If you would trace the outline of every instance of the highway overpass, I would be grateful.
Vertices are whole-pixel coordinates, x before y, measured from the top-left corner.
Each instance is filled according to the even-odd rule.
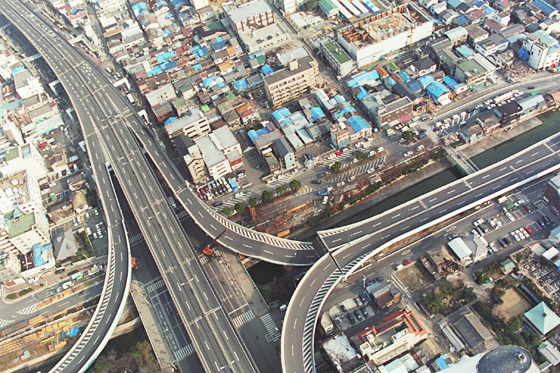
[[[164,193],[123,116],[116,113],[131,109],[122,105],[122,98],[103,74],[47,25],[20,2],[9,0],[2,0],[0,9],[40,52],[60,79],[73,103],[79,119],[91,122],[93,126],[86,126],[82,123],[85,138],[97,138],[101,141],[88,143],[92,164],[110,164],[140,227],[141,231],[156,262],[203,365],[207,371],[229,370],[239,372],[256,371],[255,365],[212,288],[197,258],[197,253],[190,243],[170,206]],[[96,178],[100,194],[108,197],[112,191],[105,174]],[[113,279],[122,278],[122,270],[114,274]],[[112,97],[116,92],[120,100],[114,102]]]
[[[386,248],[410,236],[523,185],[560,169],[560,135],[555,135],[539,143],[490,167],[486,168],[376,216],[344,227],[318,232],[319,239],[326,250],[330,250],[340,269],[339,271],[329,255],[324,255],[306,274],[299,284],[289,304],[283,326],[281,344],[281,359],[284,372],[294,373],[311,372],[315,371],[313,338],[317,321],[324,302],[337,283]]]

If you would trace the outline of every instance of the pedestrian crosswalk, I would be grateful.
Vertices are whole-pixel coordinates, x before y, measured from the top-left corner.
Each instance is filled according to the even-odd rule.
[[[131,237],[129,237],[129,244],[134,244],[142,240],[143,238],[142,234],[140,233],[137,234]]]
[[[232,319],[234,326],[238,329],[246,323],[250,321],[255,318],[255,315],[252,309],[249,309],[249,310],[238,316]]]
[[[16,313],[24,315],[34,313],[36,310],[37,312],[37,305],[35,304],[32,305],[27,307],[21,310],[17,311],[16,312]]]
[[[11,322],[12,324],[12,321],[0,319],[0,327],[2,327],[10,324]]]
[[[281,334],[279,329],[272,318],[269,313],[266,314],[260,317],[267,331],[267,333],[265,337],[268,342],[274,342],[278,340],[279,340]]]
[[[172,351],[175,357],[177,363],[178,362],[189,356],[193,354],[195,350],[193,344],[189,344],[176,351]]]
[[[358,175],[367,173],[368,170],[372,169],[379,170],[383,165],[387,157],[383,156],[384,157],[377,158],[372,161],[365,164],[359,166],[347,172],[341,174],[329,180],[329,181],[334,182],[346,181],[352,177]]]
[[[145,289],[150,293],[157,291],[157,290],[165,285],[163,280],[161,278],[155,282],[150,283],[146,285],[145,284]]]
[[[519,204],[524,204],[529,203],[529,199],[521,192],[518,192],[514,194],[514,195],[516,199]]]

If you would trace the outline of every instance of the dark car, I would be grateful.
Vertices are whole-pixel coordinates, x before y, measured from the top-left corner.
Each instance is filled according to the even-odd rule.
[[[356,322],[356,321],[354,317],[351,313],[348,313],[347,316],[348,319],[353,326]]]
[[[342,312],[347,312],[347,310],[345,306],[341,304],[340,303],[340,308]]]
[[[369,314],[366,308],[362,308],[361,310],[364,316],[364,318],[368,318],[369,316]]]
[[[532,89],[535,89],[535,86],[531,86],[533,85],[529,86],[526,88],[530,90]]]
[[[363,317],[361,313],[357,308],[354,312],[354,314],[359,322],[363,321]]]
[[[321,184],[321,180],[312,180],[311,183],[314,184]]]
[[[378,277],[373,281],[378,282],[383,282],[384,278],[383,280],[383,277]]]
[[[216,201],[211,204],[215,207],[216,207],[220,206],[224,203],[220,201]]]
[[[510,242],[509,238],[505,237],[504,236],[503,240],[506,245],[506,246],[510,244]]]

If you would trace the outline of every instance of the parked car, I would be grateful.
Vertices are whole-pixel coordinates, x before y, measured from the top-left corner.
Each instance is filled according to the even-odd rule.
[[[411,263],[412,265],[412,261],[409,259],[406,260],[402,263],[406,266],[410,265]]]
[[[311,183],[314,184],[319,184],[317,185],[321,184],[321,180],[317,180],[319,179],[315,180],[311,180]]]
[[[354,312],[354,314],[359,322],[363,321],[363,317],[359,310],[357,308]]]
[[[354,317],[351,313],[348,313],[347,316],[348,319],[353,326],[356,322],[356,321]]]

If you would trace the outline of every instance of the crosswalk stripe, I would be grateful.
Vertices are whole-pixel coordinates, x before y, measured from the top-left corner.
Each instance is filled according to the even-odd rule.
[[[164,286],[164,281],[161,279],[158,280],[158,281],[151,283],[145,286],[146,290],[149,292],[154,292],[163,286]]]
[[[268,333],[271,334],[276,332],[276,325],[269,313],[265,314],[266,315],[261,316],[261,319],[266,328]]]
[[[2,327],[7,325],[11,323],[12,323],[12,321],[0,319],[0,327]]]
[[[256,317],[254,313],[251,309],[232,319],[233,325],[237,328],[239,328]]]
[[[176,361],[178,362],[189,356],[195,352],[193,344],[189,344],[176,351],[173,351]]]
[[[37,305],[35,304],[32,305],[27,307],[23,309],[16,312],[16,313],[21,314],[30,314],[36,311],[37,309]]]

